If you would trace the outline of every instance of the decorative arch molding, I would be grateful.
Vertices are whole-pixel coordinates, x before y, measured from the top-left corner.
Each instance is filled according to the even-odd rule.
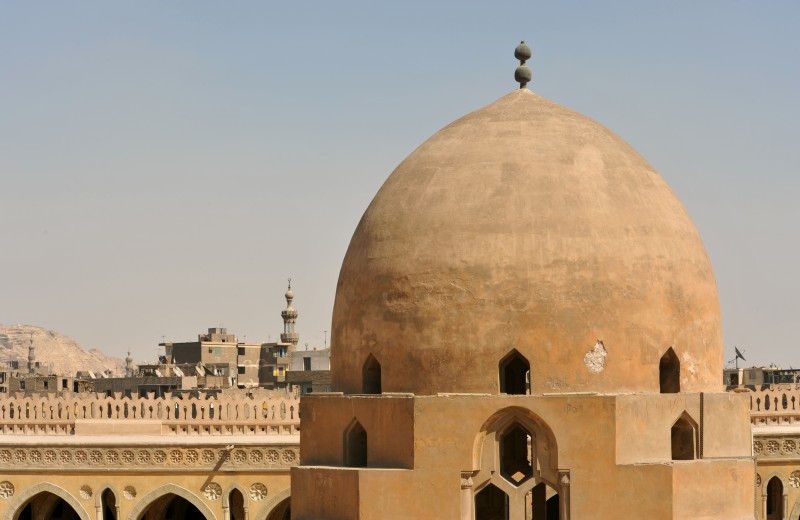
[[[48,482],[43,482],[28,488],[11,502],[4,516],[4,520],[14,520],[20,511],[36,496],[44,492],[48,492],[59,497],[69,504],[76,512],[81,520],[90,520],[90,516],[77,499],[64,489]]]
[[[553,470],[557,472],[558,464],[557,456],[558,448],[556,438],[552,430],[544,420],[530,410],[522,407],[512,406],[498,410],[484,422],[474,440],[473,445],[473,469],[477,471],[480,467],[483,448],[488,434],[504,430],[516,423],[533,433],[539,438],[546,440],[549,446],[549,450],[552,455],[551,466]],[[541,476],[555,487],[559,484],[557,477],[545,479],[545,475]]]
[[[787,480],[783,475],[778,472],[773,471],[767,475],[762,478],[760,489],[761,493],[765,495],[767,494],[767,485],[774,477],[778,478],[783,486],[784,490],[788,489],[790,486]],[[800,497],[798,500],[800,501]],[[800,512],[800,508],[798,511]]]
[[[114,496],[116,516],[117,520],[120,520],[120,497],[111,484],[107,482],[100,485],[95,495],[95,508],[98,519],[108,520],[104,518],[103,500],[102,496],[108,490]]]
[[[185,499],[195,506],[208,520],[217,520],[216,516],[213,512],[197,495],[186,489],[174,484],[170,483],[162,486],[146,494],[139,500],[130,512],[128,516],[128,520],[138,520],[144,511],[156,500],[167,494],[173,494]]]
[[[531,511],[536,518],[550,517],[555,508],[557,518],[569,518],[569,470],[558,467],[558,446],[553,431],[541,417],[525,407],[511,406],[494,412],[482,425],[474,440],[472,468],[461,471],[462,516],[467,518],[506,515],[510,518],[522,518]]]
[[[800,520],[800,498],[798,498],[795,502],[790,514],[789,513],[788,519],[791,520]]]
[[[285,488],[268,499],[253,520],[266,520],[271,513],[281,504],[287,499],[289,499],[291,495],[291,488]]]
[[[243,503],[242,505],[244,512],[244,518],[249,518],[249,513],[250,499],[249,492],[239,484],[234,482],[225,489],[222,495],[223,520],[230,520],[234,518],[234,514],[230,500],[231,495],[234,490],[239,491],[243,499]]]

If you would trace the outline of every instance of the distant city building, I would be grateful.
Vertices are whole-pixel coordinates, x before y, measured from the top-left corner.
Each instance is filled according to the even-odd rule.
[[[800,382],[800,369],[784,369],[774,366],[768,367],[758,367],[727,369],[723,370],[723,382],[729,390],[735,387],[748,387],[751,389],[761,385],[787,384]]]
[[[321,349],[323,350],[299,351],[294,351],[291,357],[291,363],[286,376],[286,381],[288,385],[295,387],[299,387],[301,395],[322,392],[330,392],[331,388],[330,361],[330,349]]]

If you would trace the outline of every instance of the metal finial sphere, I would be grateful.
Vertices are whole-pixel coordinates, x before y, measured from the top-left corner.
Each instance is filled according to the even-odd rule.
[[[523,41],[515,48],[514,54],[516,59],[520,60],[520,66],[515,71],[514,78],[520,85],[520,89],[524,88],[531,81],[532,75],[531,71],[525,64],[527,60],[531,58],[532,55],[530,47]]]
[[[520,83],[520,88],[524,88],[532,79],[532,73],[530,69],[524,65],[520,65],[515,71],[514,77],[516,82]]]
[[[526,60],[531,59],[532,53],[530,47],[522,40],[519,45],[515,49],[514,54],[515,58],[519,60],[524,64]]]

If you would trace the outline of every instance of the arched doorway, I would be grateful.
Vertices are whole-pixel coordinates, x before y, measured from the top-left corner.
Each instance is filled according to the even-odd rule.
[[[784,518],[783,482],[776,476],[770,479],[767,486],[766,516],[765,520],[783,520]]]
[[[77,511],[65,500],[56,494],[49,492],[41,492],[28,501],[15,517],[15,520],[34,520],[38,519],[59,520],[78,520],[80,517]]]

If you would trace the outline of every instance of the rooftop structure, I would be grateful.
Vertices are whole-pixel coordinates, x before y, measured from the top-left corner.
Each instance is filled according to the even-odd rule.
[[[386,180],[358,223],[341,268],[333,314],[331,350],[332,394],[306,396],[301,404],[302,465],[292,472],[293,518],[515,520],[589,518],[709,519],[752,518],[754,470],[746,396],[721,391],[722,349],[719,304],[713,272],[700,237],[679,200],[649,163],[614,133],[588,118],[521,88],[443,128],[409,155]],[[523,42],[514,53],[521,63],[514,76],[523,88],[530,80],[530,50]]]

